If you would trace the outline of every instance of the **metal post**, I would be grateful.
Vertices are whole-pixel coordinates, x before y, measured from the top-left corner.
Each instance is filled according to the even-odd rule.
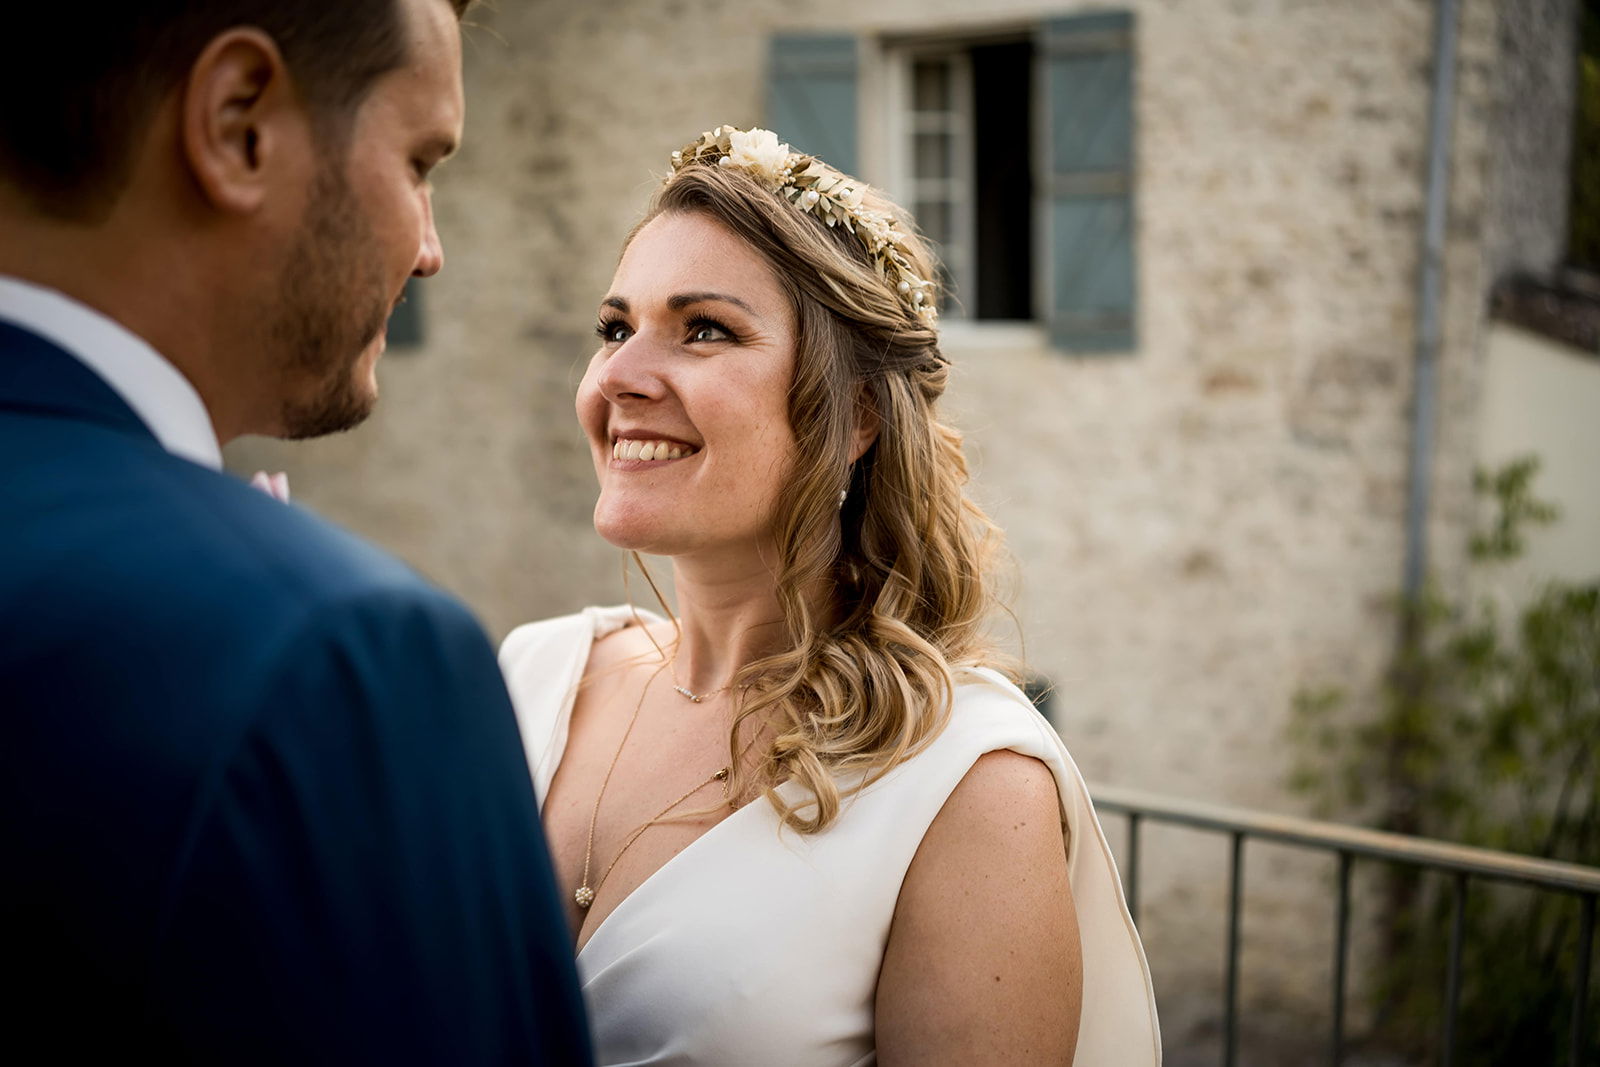
[[[1453,907],[1450,936],[1443,1043],[1442,1067],[1451,1067],[1454,1058],[1457,1016],[1459,1006],[1461,961],[1467,891],[1468,887],[1467,875],[1459,873],[1454,877],[1452,895]]]
[[[1137,924],[1138,913],[1139,865],[1139,834],[1141,818],[1140,814],[1131,812],[1128,815],[1126,891],[1128,911],[1131,919]]]
[[[1243,847],[1245,836],[1242,831],[1234,831],[1232,837],[1226,978],[1223,1067],[1235,1067],[1237,1048],[1237,990],[1241,905]]]
[[[1591,893],[1582,896],[1582,917],[1580,926],[1571,1036],[1571,1049],[1569,1057],[1572,1067],[1582,1067],[1586,1042],[1585,1022],[1587,995],[1590,974],[1592,950],[1595,929],[1596,895]]]
[[[1442,277],[1449,189],[1449,164],[1455,80],[1457,15],[1455,0],[1436,0],[1433,43],[1433,70],[1424,225],[1418,285],[1418,303],[1405,552],[1402,587],[1408,608],[1416,608],[1426,570],[1426,524],[1430,504],[1436,398],[1437,359],[1441,336]]]
[[[1333,1025],[1331,1055],[1331,1067],[1340,1067],[1343,1060],[1345,994],[1348,949],[1349,902],[1353,856],[1348,852],[1341,850],[1338,854],[1339,861],[1333,1001]]]

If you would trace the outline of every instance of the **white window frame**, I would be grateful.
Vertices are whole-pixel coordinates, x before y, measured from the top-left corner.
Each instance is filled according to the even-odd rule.
[[[948,274],[953,298],[941,312],[945,319],[967,319],[964,302],[976,291],[976,229],[974,205],[973,129],[971,63],[964,44],[919,43],[887,50],[887,106],[885,110],[890,195],[910,212],[919,202],[934,201],[949,204],[950,240],[937,250]],[[916,62],[933,60],[948,63],[952,108],[943,112],[913,112],[913,72]],[[946,133],[949,137],[948,178],[938,179],[918,178],[914,173],[914,137],[917,132]]]

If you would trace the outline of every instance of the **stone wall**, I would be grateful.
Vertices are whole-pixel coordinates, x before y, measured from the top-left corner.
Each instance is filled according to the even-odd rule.
[[[1296,689],[1339,682],[1358,699],[1375,688],[1390,651],[1403,545],[1408,422],[1429,94],[1432,5],[1424,0],[1139,0],[1137,11],[1137,127],[1141,348],[1129,356],[1076,360],[1051,351],[1026,331],[951,330],[946,347],[960,370],[950,401],[976,460],[976,494],[1007,529],[1023,580],[1019,610],[1031,663],[1057,683],[1056,720],[1089,780],[1287,812],[1304,808],[1283,786],[1291,757],[1283,733]],[[429,339],[423,350],[385,358],[381,414],[353,436],[293,447],[252,440],[229,448],[232,466],[287,468],[300,500],[385,544],[470,601],[497,635],[521,620],[621,598],[618,555],[591,534],[592,471],[570,404],[618,245],[670,151],[706,127],[761,121],[766,43],[774,29],[815,28],[917,33],[973,22],[969,0],[533,0],[477,13],[467,52],[468,138],[439,179],[437,210],[447,269],[426,285]],[[1497,39],[1495,0],[1464,0],[1432,543],[1447,570],[1457,559],[1467,516],[1484,264],[1482,227]],[[1189,833],[1148,834],[1142,912],[1174,1063],[1206,1046],[1221,984],[1226,842]],[[1244,995],[1262,1040],[1290,1040],[1326,1010],[1331,913],[1328,864],[1264,850],[1251,862]],[[1078,4],[1011,0],[1006,19],[1072,11]]]
[[[1492,206],[1489,239],[1489,280],[1491,284],[1510,274],[1526,273],[1545,278],[1565,260],[1575,102],[1572,91],[1578,59],[1579,1],[1575,0],[1523,0],[1501,5],[1499,61],[1496,66],[1493,91],[1496,150],[1490,175]]]

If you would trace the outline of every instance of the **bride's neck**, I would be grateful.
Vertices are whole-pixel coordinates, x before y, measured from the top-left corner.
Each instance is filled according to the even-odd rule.
[[[681,561],[674,564],[674,584],[681,635],[674,668],[679,683],[699,693],[727,685],[738,670],[749,663],[785,649],[790,639],[778,598],[775,579],[769,567],[759,564],[745,570],[710,569]]]

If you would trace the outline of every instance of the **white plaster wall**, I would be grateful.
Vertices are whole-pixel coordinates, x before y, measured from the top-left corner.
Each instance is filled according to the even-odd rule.
[[[1600,582],[1600,354],[1582,352],[1509,325],[1495,324],[1488,330],[1483,388],[1480,455],[1483,465],[1492,469],[1525,455],[1537,455],[1542,463],[1534,484],[1534,494],[1557,505],[1562,514],[1556,524],[1529,532],[1527,552],[1514,568],[1517,583],[1530,587],[1546,581]]]
[[[1432,6],[1423,0],[1138,0],[1137,121],[1141,349],[1124,357],[1069,359],[1029,339],[953,331],[946,345],[960,371],[949,404],[970,437],[978,496],[1008,530],[1023,581],[1019,607],[1032,663],[1058,683],[1058,723],[1089,779],[1248,806],[1302,811],[1283,784],[1290,759],[1282,734],[1295,689],[1337,680],[1358,696],[1375,688],[1391,646],[1390,598],[1399,583]],[[437,217],[446,245],[446,271],[428,284],[429,342],[419,353],[385,358],[381,413],[356,434],[302,446],[247,441],[228,450],[233,466],[287,468],[300,499],[385,544],[470,601],[498,635],[519,621],[621,597],[617,556],[589,531],[593,476],[569,404],[619,242],[672,149],[713,124],[760,122],[767,35],[779,28],[923,31],[984,18],[1026,18],[1088,6],[1025,0],[975,9],[970,0],[505,0],[478,15],[467,51],[468,141],[438,180]],[[1496,2],[1465,0],[1453,186],[1433,542],[1442,564],[1454,567],[1469,509],[1482,281],[1481,224]],[[1142,913],[1174,1063],[1207,1050],[1221,987],[1225,842],[1164,830],[1147,835]],[[1327,863],[1269,851],[1250,862],[1243,995],[1263,1049],[1313,1035],[1326,1008],[1331,917]]]

